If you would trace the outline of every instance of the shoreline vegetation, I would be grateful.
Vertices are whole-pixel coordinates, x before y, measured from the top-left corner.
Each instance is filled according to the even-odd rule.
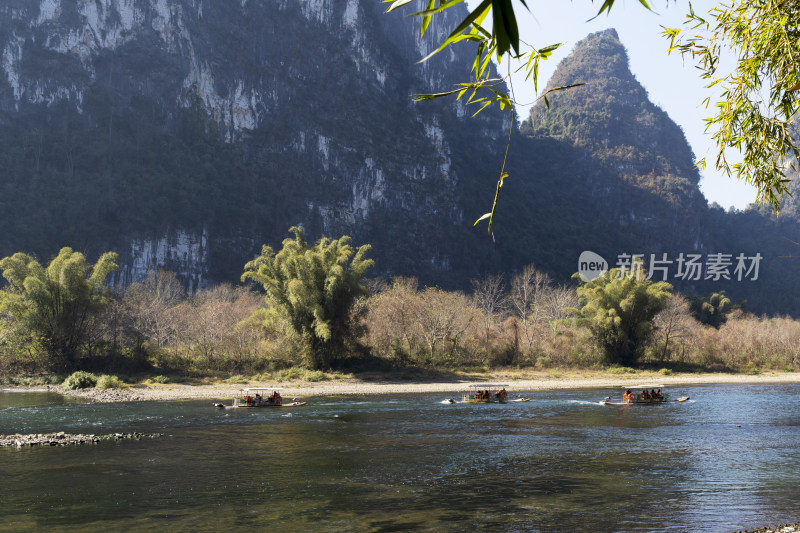
[[[530,264],[507,281],[502,274],[473,281],[471,293],[419,286],[416,278],[362,279],[369,265],[367,244],[355,251],[346,235],[337,240],[321,239],[312,247],[297,228],[292,228],[295,238],[286,240],[280,253],[265,245],[258,259],[246,264],[243,279],[256,283],[238,286],[220,285],[188,293],[173,272],[158,271],[125,288],[108,288],[102,282],[116,266],[114,253],[105,253],[93,267],[84,256],[66,247],[46,267],[22,252],[0,260],[0,270],[8,283],[0,289],[0,384],[57,386],[108,401],[156,397],[154,391],[180,391],[179,383],[195,383],[173,397],[226,397],[245,384],[279,383],[297,396],[308,390],[350,390],[340,383],[363,383],[367,390],[379,381],[416,382],[429,384],[424,391],[451,390],[470,376],[507,376],[517,387],[538,389],[541,378],[550,385],[567,376],[610,376],[618,384],[642,373],[662,381],[670,376],[729,375],[791,375],[800,371],[800,319],[754,315],[722,292],[704,296],[673,293],[670,284],[648,280],[638,262],[629,269],[612,269],[592,281],[561,286]],[[201,394],[197,386],[225,382]],[[437,380],[451,387],[429,389]],[[294,387],[300,381],[315,384]],[[533,384],[522,385],[532,375]]]
[[[657,372],[645,371],[620,375],[603,372],[532,373],[528,374],[510,373],[466,374],[444,377],[438,376],[410,378],[406,375],[386,375],[368,374],[363,376],[315,381],[297,381],[287,382],[242,380],[237,382],[157,383],[140,383],[107,389],[89,388],[69,389],[61,385],[39,386],[3,386],[3,392],[47,391],[103,403],[111,402],[209,400],[230,399],[244,387],[261,387],[281,389],[283,397],[342,396],[443,393],[450,394],[463,392],[469,384],[494,382],[506,384],[508,392],[542,393],[553,390],[592,388],[619,388],[630,387],[644,384],[657,383],[667,388],[694,385],[734,384],[743,385],[800,383],[800,373],[741,374],[719,373],[690,373],[665,376]]]

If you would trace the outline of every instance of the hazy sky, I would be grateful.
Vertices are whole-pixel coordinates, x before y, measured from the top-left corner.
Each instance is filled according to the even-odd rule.
[[[681,126],[697,158],[707,157],[709,164],[703,172],[700,187],[709,202],[716,202],[726,208],[733,206],[742,209],[755,200],[756,192],[755,188],[735,179],[726,178],[713,168],[716,152],[710,136],[706,134],[703,119],[711,114],[701,104],[706,95],[718,93],[719,89],[704,89],[705,84],[692,64],[685,63],[678,54],[667,55],[668,40],[661,36],[662,26],[680,28],[688,10],[688,2],[680,0],[650,0],[655,12],[648,11],[636,0],[617,0],[610,15],[604,14],[591,21],[602,4],[602,0],[528,0],[530,14],[517,2],[513,2],[517,12],[521,38],[531,45],[538,48],[561,42],[565,43],[552,57],[540,64],[539,87],[544,87],[560,61],[571,52],[575,44],[590,33],[614,27],[628,52],[632,72],[649,93],[650,100],[666,111],[673,120]],[[532,83],[523,83],[521,79],[513,84],[517,101],[530,102],[535,99]],[[717,2],[698,0],[692,3],[697,13],[705,12]],[[472,8],[478,4],[477,0],[467,0]],[[527,117],[528,109],[519,109],[519,113]]]

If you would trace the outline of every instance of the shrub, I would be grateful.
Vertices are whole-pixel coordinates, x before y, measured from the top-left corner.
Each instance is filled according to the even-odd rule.
[[[82,371],[75,372],[64,380],[63,385],[66,388],[71,390],[96,387],[97,381],[97,377],[90,373]]]
[[[159,375],[147,379],[145,382],[147,384],[152,384],[156,383],[159,384],[165,384],[169,382],[169,378],[165,376],[161,375]]]
[[[538,367],[543,368],[547,368],[551,366],[552,364],[552,360],[550,357],[546,356],[539,356],[536,360],[535,366]]]
[[[286,369],[280,371],[275,374],[275,380],[278,382],[288,381],[300,379],[303,375],[303,370],[297,367],[294,367]]]
[[[119,377],[112,375],[102,375],[97,379],[96,388],[101,389],[114,389],[127,388],[127,386]]]
[[[311,370],[303,373],[302,377],[303,381],[311,382],[315,382],[322,381],[328,379],[328,378],[324,372],[320,370]]]
[[[621,374],[632,373],[630,374],[636,373],[636,370],[632,368],[624,366],[617,366],[615,365],[608,368],[607,372],[611,374]]]
[[[666,376],[668,376],[672,374],[672,370],[667,368],[661,368],[659,371],[660,374]]]

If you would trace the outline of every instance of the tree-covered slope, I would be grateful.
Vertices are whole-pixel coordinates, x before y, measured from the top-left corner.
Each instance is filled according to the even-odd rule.
[[[493,240],[471,222],[489,209],[505,146],[509,116],[488,109],[473,119],[461,100],[413,103],[410,94],[448,89],[469,77],[469,52],[449,51],[417,65],[456,19],[440,18],[427,41],[419,41],[419,20],[384,12],[382,4],[370,0],[215,3],[205,0],[98,0],[78,3],[12,0],[0,6],[0,43],[4,60],[0,91],[0,256],[26,250],[46,261],[65,245],[94,257],[106,250],[118,251],[122,270],[117,281],[130,282],[154,267],[174,270],[187,285],[236,280],[264,242],[277,248],[291,225],[303,225],[308,237],[351,235],[356,244],[372,243],[376,276],[410,275],[447,288],[468,288],[470,279],[502,271],[511,274],[531,262],[567,283],[582,250],[595,250],[613,264],[620,253],[764,253],[761,280],[748,284],[677,280],[676,286],[688,291],[727,290],[732,297],[746,297],[758,311],[800,312],[791,284],[795,265],[779,258],[792,252],[785,236],[800,242],[795,222],[777,222],[754,211],[732,214],[709,208],[698,189],[692,153],[679,127],[652,103],[629,70],[625,50],[613,30],[588,37],[559,68],[550,85],[587,81],[588,85],[552,96],[550,109],[537,108],[511,141],[510,176],[502,192]]]

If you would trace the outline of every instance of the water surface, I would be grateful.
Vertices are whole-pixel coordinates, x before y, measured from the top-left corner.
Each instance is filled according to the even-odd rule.
[[[296,531],[596,531],[726,531],[800,520],[800,385],[685,387],[673,390],[673,396],[690,395],[690,402],[643,406],[604,406],[598,401],[608,395],[621,396],[617,389],[537,392],[531,402],[500,405],[444,404],[444,394],[309,398],[305,407],[251,410],[214,410],[209,401],[88,404],[45,393],[0,393],[0,434],[60,431],[98,434],[133,431],[166,433],[163,438],[58,448],[0,449],[0,530],[129,531],[165,527],[199,532],[264,527]]]

